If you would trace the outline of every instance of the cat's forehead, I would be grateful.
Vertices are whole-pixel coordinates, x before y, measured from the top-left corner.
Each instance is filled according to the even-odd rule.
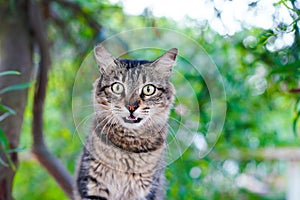
[[[139,83],[143,83],[151,81],[155,81],[155,72],[152,66],[151,65],[152,61],[140,60],[119,60],[118,67],[116,71],[115,72],[115,78],[122,81],[130,84]]]
[[[118,65],[119,65],[124,68],[128,69],[135,68],[143,68],[148,66],[152,64],[153,62],[154,61],[144,60],[136,60],[124,59],[118,58],[120,59],[117,59],[119,63]]]

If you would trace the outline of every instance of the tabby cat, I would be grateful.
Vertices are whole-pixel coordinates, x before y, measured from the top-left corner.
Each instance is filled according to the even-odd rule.
[[[164,199],[164,156],[166,145],[166,138],[168,130],[168,116],[173,102],[175,89],[169,80],[178,53],[176,48],[171,49],[154,61],[138,60],[115,59],[103,46],[99,45],[94,48],[94,54],[99,67],[100,75],[94,84],[93,99],[94,111],[92,128],[87,138],[80,160],[78,167],[74,195],[75,199],[121,200],[159,200]]]

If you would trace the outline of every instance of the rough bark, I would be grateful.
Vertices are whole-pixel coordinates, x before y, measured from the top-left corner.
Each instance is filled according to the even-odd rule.
[[[21,76],[4,76],[0,78],[0,88],[3,88],[7,86],[17,84],[29,82],[32,74],[32,48],[29,29],[26,25],[28,25],[26,13],[26,0],[20,0],[15,3],[15,8],[9,7],[8,3],[0,3],[0,16],[1,20],[0,29],[0,71],[13,70],[21,72]],[[10,116],[0,123],[0,125],[7,137],[10,148],[16,148],[19,144],[19,139],[23,118],[23,114],[27,101],[27,89],[16,91],[12,91],[1,95],[1,99],[2,103],[14,109],[17,114],[13,116]],[[8,200],[12,199],[12,184],[15,172],[11,167],[5,167],[0,164],[0,200]],[[16,166],[18,162],[18,158],[16,153],[9,154]],[[0,156],[5,160],[2,153],[0,149]]]

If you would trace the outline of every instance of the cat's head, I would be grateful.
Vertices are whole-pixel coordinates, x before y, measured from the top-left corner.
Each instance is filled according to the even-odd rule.
[[[167,122],[169,114],[174,98],[175,89],[169,80],[176,58],[178,52],[176,48],[171,49],[154,61],[147,61],[116,59],[103,47],[99,45],[94,48],[94,54],[99,67],[100,77],[95,83],[94,88],[94,107],[97,118],[105,124],[115,124],[120,125],[125,128],[133,130],[147,128],[145,129],[153,128],[154,126],[158,128],[164,126]]]

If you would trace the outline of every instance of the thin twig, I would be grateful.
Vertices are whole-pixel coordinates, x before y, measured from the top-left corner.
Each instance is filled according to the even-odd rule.
[[[300,93],[300,88],[294,88],[289,90],[291,91],[289,92],[294,93]]]
[[[67,195],[71,198],[72,196],[72,189],[73,181],[71,176],[61,162],[50,153],[45,144],[43,133],[43,109],[46,93],[47,81],[47,77],[48,71],[50,67],[50,54],[48,49],[48,45],[47,36],[45,28],[45,23],[39,6],[34,0],[30,0],[28,5],[29,11],[29,18],[31,27],[38,45],[41,56],[41,60],[37,79],[35,87],[34,99],[33,114],[32,132],[33,136],[33,152],[42,166],[44,166],[48,171],[55,179]]]

